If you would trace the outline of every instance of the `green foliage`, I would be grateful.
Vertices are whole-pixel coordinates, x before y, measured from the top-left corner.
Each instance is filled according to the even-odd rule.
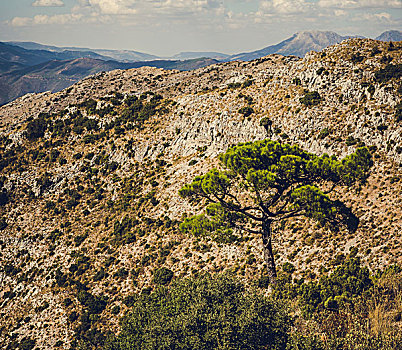
[[[220,161],[226,170],[213,169],[204,175],[195,177],[192,183],[186,185],[178,192],[182,197],[198,203],[202,200],[207,204],[205,214],[185,219],[181,226],[183,231],[197,235],[210,235],[219,230],[227,232],[231,228],[241,228],[248,232],[258,234],[269,234],[269,225],[274,221],[281,221],[296,215],[304,215],[336,230],[341,226],[346,226],[352,233],[357,229],[358,219],[340,200],[331,200],[329,196],[317,187],[323,182],[335,185],[351,186],[355,183],[365,181],[373,164],[372,157],[367,148],[360,148],[354,153],[340,161],[325,154],[320,157],[305,151],[298,147],[269,140],[243,143],[230,148],[227,152],[220,155]],[[249,228],[248,222],[254,222],[259,230]]]
[[[241,83],[237,82],[235,83],[229,83],[227,86],[227,88],[232,89],[236,89],[241,87],[242,85]]]
[[[325,127],[327,128],[323,128],[320,132],[318,136],[319,139],[323,139],[329,135],[330,133],[330,132],[329,128]]]
[[[359,63],[362,62],[365,58],[365,57],[357,53],[353,53],[355,54],[352,54],[351,58],[351,62],[357,64],[355,63]]]
[[[30,350],[34,349],[36,342],[35,340],[28,337],[24,337],[21,341],[19,345],[19,349],[22,350]]]
[[[163,99],[162,95],[154,94],[148,103],[143,100],[147,97],[138,99],[136,96],[129,96],[125,99],[124,104],[125,106],[119,118],[117,118],[114,124],[115,127],[128,122],[137,123],[135,124],[141,125],[142,123],[158,113],[163,113],[165,110],[160,106]]]
[[[322,75],[320,74],[328,75],[329,73],[324,67],[320,67],[316,72],[317,75]]]
[[[92,99],[88,99],[86,100],[80,104],[79,103],[79,107],[84,108],[85,108],[88,114],[95,114],[96,112],[97,102],[94,100]]]
[[[80,290],[77,295],[78,302],[79,301],[82,305],[82,306],[86,308],[90,314],[98,314],[102,312],[106,307],[107,303],[107,299],[104,297],[100,297],[92,295],[92,294],[85,290]]]
[[[401,122],[402,120],[402,102],[398,103],[395,107],[395,118],[396,122]]]
[[[397,80],[401,78],[402,74],[402,64],[398,64],[392,65],[394,64],[389,64],[384,67],[384,68],[379,70],[375,72],[375,78],[377,82],[382,83],[388,82],[390,80],[394,78]]]
[[[46,130],[48,124],[44,117],[44,116],[41,115],[36,119],[33,120],[28,123],[25,131],[25,135],[27,139],[32,141],[37,139],[43,137]]]
[[[333,310],[337,310],[340,305],[347,303],[351,305],[353,301],[360,297],[367,292],[373,287],[373,283],[370,278],[370,274],[367,268],[361,266],[359,258],[349,258],[341,265],[336,268],[330,275],[321,277],[318,282],[310,282],[301,286],[300,295],[303,309],[309,313],[317,310],[317,308],[323,308]]]
[[[242,87],[245,88],[246,88],[252,85],[254,82],[252,79],[247,79],[247,80],[243,82]]]
[[[173,272],[169,269],[165,267],[163,267],[154,271],[153,283],[160,285],[165,285],[169,284],[173,277]]]
[[[247,117],[254,113],[254,109],[251,107],[248,106],[240,108],[238,112],[244,116],[245,117]]]
[[[311,92],[307,92],[303,97],[299,99],[302,104],[308,107],[315,106],[313,105],[318,105],[322,100],[321,96],[320,95],[317,91],[313,91]]]
[[[8,225],[5,218],[3,217],[1,218],[0,219],[0,231],[1,231],[7,228]]]
[[[4,190],[0,191],[0,207],[6,205],[8,203],[10,199],[9,195],[7,191],[3,189]]]
[[[268,128],[272,126],[272,120],[268,117],[264,117],[262,118],[261,118],[260,122],[260,126],[263,126],[267,131],[268,129]]]
[[[301,79],[296,77],[296,78],[293,79],[293,83],[297,86],[301,86],[302,84]]]
[[[160,287],[149,295],[142,295],[133,302],[132,311],[122,320],[122,331],[109,348],[118,350],[131,349],[149,350],[154,349],[192,349],[197,350],[206,349],[270,349],[274,350],[285,349],[290,325],[290,319],[280,305],[276,302],[263,295],[253,292],[247,293],[242,283],[226,275],[219,275],[214,277],[207,276],[183,279],[172,284],[170,288]]]
[[[114,225],[113,238],[113,242],[114,242],[119,245],[124,244],[128,244],[132,243],[136,241],[136,237],[135,233],[133,229],[138,222],[128,216],[126,216],[120,221],[115,221]]]

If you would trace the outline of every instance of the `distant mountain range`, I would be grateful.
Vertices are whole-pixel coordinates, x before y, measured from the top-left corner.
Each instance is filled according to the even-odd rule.
[[[402,41],[402,31],[392,30],[391,31],[387,31],[376,37],[376,40],[387,41]]]
[[[15,41],[7,43],[9,44],[21,47],[28,50],[44,50],[52,52],[56,52],[60,53],[67,52],[78,52],[82,54],[80,55],[85,55],[85,53],[90,52],[102,57],[107,60],[115,60],[124,62],[128,62],[143,61],[160,59],[160,57],[153,55],[131,50],[119,50],[99,49],[95,49],[75,47],[61,47],[46,45],[41,44],[33,42],[20,42]]]
[[[100,57],[90,57],[95,58],[125,62],[132,62],[156,60],[164,59],[165,60],[182,60],[202,58],[209,58],[221,60],[231,56],[227,54],[216,52],[181,52],[169,57],[162,57],[136,51],[128,50],[95,49],[75,47],[60,47],[40,44],[33,42],[21,42],[14,41],[6,43],[8,44],[20,47],[29,50],[44,50],[52,52],[62,53],[66,54],[79,53],[80,57],[89,57],[89,53],[95,54]]]
[[[277,44],[266,47],[262,49],[250,52],[242,53],[230,56],[230,57],[226,59],[230,61],[235,60],[248,61],[269,55],[270,54],[275,54],[290,55],[302,57],[308,52],[313,51],[319,51],[329,46],[339,43],[344,40],[353,37],[351,36],[341,36],[334,32],[327,31],[323,32],[319,31],[304,31],[296,33],[291,37]]]
[[[187,60],[182,61],[178,60],[160,60],[141,62],[120,62],[111,60],[107,61],[98,59],[86,58],[80,58],[72,60],[54,60],[45,62],[6,73],[0,75],[0,105],[4,104],[28,93],[35,92],[54,91],[59,91],[70,86],[88,76],[103,71],[109,71],[117,69],[125,69],[138,68],[144,66],[150,66],[158,68],[182,70],[192,70],[220,62],[210,58]]]
[[[0,105],[30,92],[59,91],[71,85],[89,75],[102,71],[135,68],[146,66],[168,69],[191,70],[220,62],[237,60],[248,61],[272,54],[292,55],[302,57],[309,51],[318,51],[347,39],[355,36],[341,36],[334,32],[310,31],[303,31],[295,34],[291,37],[275,45],[268,46],[260,50],[232,55],[216,52],[182,52],[168,58],[164,58],[136,51],[125,50],[94,49],[74,47],[59,47],[40,44],[32,42],[18,42],[0,43]],[[402,41],[402,32],[394,30],[383,33],[375,39],[386,41]]]

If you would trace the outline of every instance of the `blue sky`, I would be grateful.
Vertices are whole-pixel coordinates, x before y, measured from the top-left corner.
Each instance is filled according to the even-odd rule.
[[[375,37],[384,31],[392,29],[402,30],[402,0],[206,0],[0,0],[0,41],[34,41],[42,43],[63,46],[76,46],[98,48],[129,49],[166,56],[182,51],[217,51],[229,53],[253,50],[277,43],[298,31],[309,30],[330,30],[344,35],[348,34]]]

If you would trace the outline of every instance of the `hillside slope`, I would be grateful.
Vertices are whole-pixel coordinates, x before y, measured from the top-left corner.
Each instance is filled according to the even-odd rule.
[[[231,270],[247,281],[255,281],[264,269],[260,238],[234,232],[241,238],[233,244],[221,244],[207,238],[190,237],[179,231],[178,224],[186,216],[199,212],[200,208],[180,199],[177,191],[196,175],[202,174],[218,163],[217,156],[232,144],[269,138],[299,145],[312,152],[343,157],[363,145],[368,146],[373,155],[375,164],[367,184],[350,192],[338,188],[335,195],[346,202],[360,218],[360,226],[354,235],[344,231],[333,233],[304,219],[296,219],[276,227],[273,244],[279,266],[286,262],[294,263],[296,276],[311,280],[321,269],[331,269],[335,258],[356,248],[358,255],[371,270],[402,262],[400,234],[402,230],[402,192],[401,42],[393,44],[372,40],[352,39],[318,52],[308,53],[303,59],[273,55],[249,62],[227,62],[189,71],[171,71],[148,67],[97,73],[60,92],[25,96],[0,108],[1,195],[0,226],[1,346],[5,348],[27,337],[34,339],[39,349],[67,348],[98,330],[118,332],[118,316],[123,315],[135,294],[153,287],[153,272],[162,265],[171,269],[177,278],[205,271],[214,272]],[[321,98],[309,106],[302,102],[304,97],[315,90]],[[261,118],[269,118],[273,127],[260,126]],[[246,116],[240,112],[243,107],[251,108],[251,114]],[[84,312],[88,308],[97,309],[89,316]]]

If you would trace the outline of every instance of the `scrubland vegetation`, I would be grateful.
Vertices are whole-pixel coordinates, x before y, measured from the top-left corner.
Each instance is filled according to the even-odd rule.
[[[247,63],[234,62],[187,73],[147,70],[98,75],[53,96],[53,100],[33,100],[26,112],[16,113],[13,106],[3,107],[0,140],[0,208],[1,284],[0,345],[6,349],[263,349],[302,350],[401,349],[402,281],[399,234],[401,227],[401,146],[398,132],[401,128],[399,47],[357,40],[311,56],[304,61],[274,56]]]

